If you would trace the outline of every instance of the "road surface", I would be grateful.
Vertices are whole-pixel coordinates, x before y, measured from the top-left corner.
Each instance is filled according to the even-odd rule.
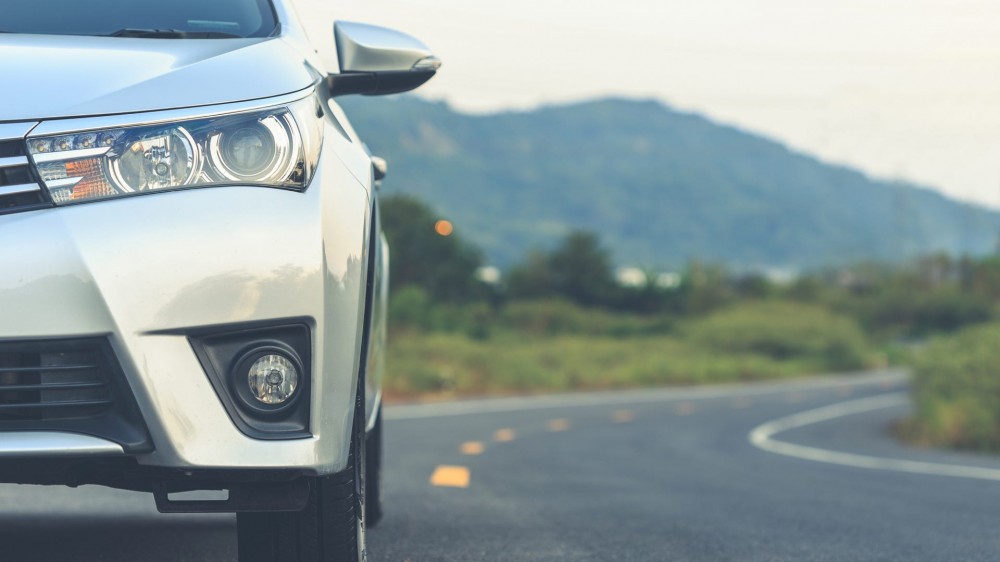
[[[682,560],[1000,560],[1000,459],[950,452],[915,450],[898,444],[888,434],[889,425],[906,414],[905,379],[896,372],[861,376],[735,386],[470,402],[445,405],[395,407],[387,410],[386,519],[368,535],[371,561]],[[90,487],[78,489],[0,486],[0,561],[235,561],[234,517],[158,515],[149,496]]]

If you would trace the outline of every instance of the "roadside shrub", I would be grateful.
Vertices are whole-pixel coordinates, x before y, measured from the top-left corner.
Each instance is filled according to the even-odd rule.
[[[453,333],[464,333],[474,339],[489,339],[497,314],[486,302],[476,302],[464,304],[446,304],[434,303],[424,289],[414,286],[407,286],[391,294],[389,304],[389,321],[393,332],[419,331]]]
[[[792,302],[764,301],[741,304],[715,313],[702,319],[692,322],[684,332],[690,340],[716,353],[752,353],[780,360],[803,359],[811,360],[818,368],[840,370],[861,369],[868,363],[868,349],[864,333],[853,320],[820,307]]]
[[[474,340],[462,334],[408,332],[393,338],[389,350],[385,389],[390,398],[517,394],[642,387],[684,384],[699,384],[756,380],[807,374],[816,365],[793,360],[779,360],[752,353],[713,354],[705,349],[669,336],[645,336],[622,339],[593,336],[570,335],[526,338],[512,334],[495,334],[490,340]]]
[[[934,340],[915,355],[912,388],[914,400],[914,416],[905,429],[909,436],[924,443],[994,451],[1000,451],[1000,377],[996,374],[1000,363],[1000,325],[992,324],[967,329],[955,335]]]
[[[389,303],[388,317],[393,324],[405,327],[428,329],[432,328],[432,303],[426,291],[416,286],[407,286],[392,293]]]
[[[625,313],[616,313],[600,309],[585,308],[562,299],[544,299],[546,300],[516,301],[510,303],[500,312],[499,323],[503,328],[522,333],[549,336],[575,334],[584,334],[617,338],[638,335],[667,333],[673,324],[665,317],[651,317]]]
[[[844,308],[850,311],[874,332],[902,335],[911,337],[954,331],[967,326],[991,321],[994,317],[993,302],[989,297],[952,290],[925,291],[915,287],[901,287],[884,293],[848,300]]]

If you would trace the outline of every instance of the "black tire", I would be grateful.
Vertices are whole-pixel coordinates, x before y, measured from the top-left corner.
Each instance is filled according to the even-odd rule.
[[[367,528],[372,528],[379,523],[383,515],[382,482],[383,447],[381,403],[377,410],[375,426],[368,432],[366,445],[367,451],[366,473],[365,521]]]
[[[366,449],[363,382],[359,386],[352,432],[352,439],[348,465],[343,472],[328,476],[312,478],[309,502],[304,510],[298,512],[238,513],[237,518],[238,546],[238,562],[366,562],[365,535]]]

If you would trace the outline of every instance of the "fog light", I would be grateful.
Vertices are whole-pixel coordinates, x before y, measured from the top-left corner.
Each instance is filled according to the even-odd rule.
[[[274,353],[259,356],[250,366],[247,373],[251,396],[261,403],[268,405],[278,405],[286,403],[294,396],[298,386],[300,374],[294,362],[286,356]]]

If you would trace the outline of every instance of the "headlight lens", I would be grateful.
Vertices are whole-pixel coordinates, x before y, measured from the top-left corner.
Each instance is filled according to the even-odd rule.
[[[200,160],[195,141],[184,127],[176,127],[161,131],[155,131],[125,140],[121,154],[113,156],[109,159],[110,175],[117,185],[121,186],[129,192],[134,192],[168,188],[192,184],[196,172],[200,167]],[[63,170],[57,163],[52,168],[58,172]]]
[[[29,138],[28,147],[38,173],[54,202],[58,205],[180,188],[220,185],[247,184],[300,190],[307,187],[316,166],[322,139],[322,124],[316,99],[308,98],[290,105],[259,111],[166,123]]]

